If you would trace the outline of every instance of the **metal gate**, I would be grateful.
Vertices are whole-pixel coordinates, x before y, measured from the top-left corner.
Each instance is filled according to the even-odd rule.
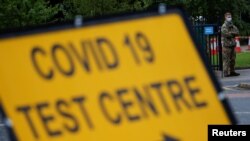
[[[222,50],[220,26],[219,26],[216,24],[198,24],[200,25],[195,25],[193,26],[195,33],[197,39],[199,43],[203,49],[206,56],[210,64],[212,69],[218,71],[223,71],[222,58]]]

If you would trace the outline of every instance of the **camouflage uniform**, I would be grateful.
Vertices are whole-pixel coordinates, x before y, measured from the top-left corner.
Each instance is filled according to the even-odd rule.
[[[221,28],[222,35],[222,39],[223,45],[222,43],[223,48],[222,49],[223,61],[223,65],[224,75],[228,75],[235,72],[234,68],[235,64],[236,55],[235,48],[236,45],[235,36],[239,35],[239,31],[237,27],[231,22],[225,21]]]

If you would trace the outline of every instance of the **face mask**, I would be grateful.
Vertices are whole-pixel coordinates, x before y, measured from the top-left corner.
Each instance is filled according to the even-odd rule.
[[[226,21],[231,22],[232,21],[232,17],[228,17],[227,16]]]

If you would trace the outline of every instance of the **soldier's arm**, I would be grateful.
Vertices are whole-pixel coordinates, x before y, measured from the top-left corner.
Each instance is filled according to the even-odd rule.
[[[237,27],[235,26],[233,26],[233,32],[232,33],[236,36],[238,36],[239,35],[239,31]]]
[[[223,27],[222,25],[221,32],[224,37],[233,37],[232,32],[229,32],[228,27],[227,29],[224,25]]]

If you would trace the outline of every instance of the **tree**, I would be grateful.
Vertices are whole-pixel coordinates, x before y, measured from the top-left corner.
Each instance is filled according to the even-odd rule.
[[[210,23],[216,23],[221,25],[224,21],[224,13],[227,12],[231,12],[233,16],[234,21],[240,30],[241,35],[250,35],[250,22],[249,24],[250,18],[250,0],[186,0],[178,1],[172,2],[174,1],[165,0],[164,2],[168,5],[175,5],[178,3],[183,5],[194,21],[195,20],[200,20],[200,17],[202,17],[202,20],[206,20],[203,22]],[[243,19],[242,15],[243,16],[245,17]]]
[[[120,13],[127,12],[144,10],[145,9],[152,4],[152,0],[74,0],[76,1],[68,0],[64,0],[62,4],[61,5],[63,8],[64,13],[67,20],[69,19],[73,19],[75,15],[81,15],[85,17],[85,18],[92,17],[107,15],[115,14]]]
[[[73,20],[76,15],[81,15],[85,18],[95,17],[114,14],[146,10],[150,7],[159,3],[166,3],[167,7],[177,6],[181,6],[185,8],[189,14],[191,18],[195,21],[203,19],[202,20],[207,23],[215,23],[222,24],[224,20],[224,13],[228,11],[232,13],[235,23],[239,28],[242,35],[250,35],[250,0],[0,0],[1,5],[0,6],[0,20],[0,29],[11,28],[18,27],[16,28],[21,28],[26,26],[37,25],[60,22],[71,20]]]
[[[55,22],[53,18],[54,15],[58,13],[59,8],[56,6],[53,7],[49,5],[49,2],[42,0],[0,0],[0,12],[1,10],[0,17],[1,20],[0,25],[0,30],[11,28],[20,28],[24,27],[28,25],[30,26],[44,24],[52,22]]]

